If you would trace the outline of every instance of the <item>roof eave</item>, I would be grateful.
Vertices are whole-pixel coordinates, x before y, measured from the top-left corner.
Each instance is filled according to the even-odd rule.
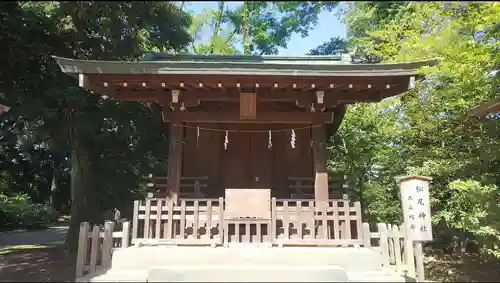
[[[373,76],[409,76],[416,75],[419,68],[423,66],[435,64],[436,60],[431,60],[407,63],[373,64],[331,64],[325,65],[293,64],[289,63],[283,64],[268,64],[233,62],[224,63],[224,62],[213,63],[145,61],[138,62],[79,60],[65,58],[53,56],[64,73],[71,74],[130,74],[143,75],[156,74],[165,75],[169,74],[174,75],[244,75],[271,76],[275,75],[286,76],[362,76],[366,77]]]
[[[477,106],[471,109],[472,113],[477,116],[477,117],[482,118],[493,112],[498,111],[500,111],[500,96],[496,98],[491,100]]]

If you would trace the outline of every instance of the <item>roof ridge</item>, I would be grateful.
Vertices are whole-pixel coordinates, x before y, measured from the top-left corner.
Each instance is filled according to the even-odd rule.
[[[144,54],[144,57],[142,61],[160,61],[165,59],[184,60],[206,60],[229,59],[237,61],[253,61],[257,62],[266,60],[267,61],[279,60],[286,61],[302,60],[306,59],[316,61],[314,60],[329,61],[341,61],[342,57],[341,55],[313,55],[291,56],[267,55],[237,55],[215,54],[176,54],[157,52],[149,52]]]

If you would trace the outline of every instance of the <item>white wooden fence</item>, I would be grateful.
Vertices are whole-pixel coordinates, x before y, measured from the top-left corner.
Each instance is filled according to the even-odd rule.
[[[382,266],[395,272],[402,273],[411,278],[415,278],[419,281],[424,281],[424,271],[422,247],[421,244],[414,243],[406,239],[404,230],[401,226],[395,225],[389,225],[382,223],[377,224],[377,231],[371,231],[369,223],[362,223],[362,242],[361,246],[379,251],[381,253],[383,261]],[[111,264],[111,259],[113,251],[118,248],[128,248],[131,242],[131,229],[129,222],[124,222],[120,231],[115,231],[115,224],[112,222],[107,222],[102,226],[96,225],[91,228],[88,223],[84,222],[80,225],[79,243],[76,267],[76,279],[85,275],[90,275],[103,268],[109,268]]]
[[[115,222],[109,221],[103,225],[94,225],[92,228],[86,221],[80,224],[79,240],[76,267],[76,278],[78,278],[88,274],[93,274],[100,269],[110,267],[113,250],[117,248],[127,248],[130,243],[130,222],[123,222],[121,231],[115,231]]]
[[[361,245],[362,239],[362,230],[361,207],[360,203],[347,200],[338,200],[334,199],[320,203],[312,200],[288,199],[280,199],[272,198],[269,204],[269,216],[257,221],[253,219],[239,219],[235,220],[228,217],[224,204],[224,198],[215,199],[182,199],[178,205],[159,198],[151,198],[141,201],[137,199],[134,203],[134,210],[132,222],[132,243],[180,244],[205,245],[239,244],[243,242],[288,245],[313,245],[317,244],[333,246],[346,245]]]
[[[376,232],[370,231],[370,227],[368,223],[363,223],[363,246],[369,248],[373,248],[377,250],[381,253],[383,261],[383,266],[398,273],[402,273],[411,278],[415,278],[419,281],[425,281],[422,245],[421,243],[414,243],[406,238],[405,231],[402,225],[401,226],[382,223],[378,223]]]

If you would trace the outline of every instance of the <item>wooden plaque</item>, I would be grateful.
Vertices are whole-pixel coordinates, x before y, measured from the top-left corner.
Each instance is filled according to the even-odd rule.
[[[240,119],[245,120],[255,120],[256,118],[256,93],[240,93]]]
[[[403,210],[405,227],[407,238],[413,241],[431,241],[433,240],[429,190],[429,178],[420,176],[411,176],[403,178],[400,184],[401,198]]]
[[[270,189],[225,189],[225,199],[226,203],[224,215],[224,218],[228,219],[243,218],[270,219],[271,209],[270,205],[271,197]]]

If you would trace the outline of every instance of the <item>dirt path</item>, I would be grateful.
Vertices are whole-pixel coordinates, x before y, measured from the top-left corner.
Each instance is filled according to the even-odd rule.
[[[64,243],[65,238],[69,227],[65,225],[59,226],[53,226],[48,229],[44,230],[24,231],[18,231],[0,232],[0,248],[19,245],[30,245],[53,244],[59,244]]]
[[[498,282],[500,275],[500,260],[492,258],[482,258],[477,255],[471,254],[467,254],[461,257],[435,253],[435,261],[426,264],[426,279],[438,282]]]
[[[30,231],[22,231],[0,232],[0,282],[46,282],[60,281],[71,282],[74,278],[74,266],[65,260],[64,241],[68,228],[67,226],[55,226],[46,230]]]

